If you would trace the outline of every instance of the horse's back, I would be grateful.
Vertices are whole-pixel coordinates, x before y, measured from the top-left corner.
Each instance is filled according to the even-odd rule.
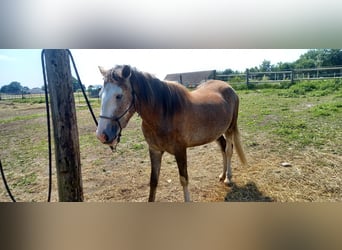
[[[194,94],[199,93],[220,93],[218,94],[226,93],[230,93],[230,95],[236,95],[236,94],[232,87],[226,82],[219,80],[210,80],[200,84],[193,92]]]
[[[210,80],[201,84],[192,92],[193,96],[205,96],[209,97],[211,95],[217,95],[221,96],[224,100],[228,101],[239,102],[238,97],[233,88],[226,82],[219,80]]]
[[[231,86],[226,82],[219,80],[209,80],[205,82],[204,82],[199,85],[198,86],[195,91],[199,90],[208,89],[214,90],[227,88],[231,88]]]

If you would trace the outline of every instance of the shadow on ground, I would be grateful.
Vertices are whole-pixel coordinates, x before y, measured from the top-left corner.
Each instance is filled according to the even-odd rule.
[[[233,201],[240,202],[270,202],[275,201],[270,197],[266,196],[259,190],[254,182],[250,182],[245,185],[241,186],[236,185],[235,183],[232,183],[230,191],[227,194],[224,201],[229,202]]]

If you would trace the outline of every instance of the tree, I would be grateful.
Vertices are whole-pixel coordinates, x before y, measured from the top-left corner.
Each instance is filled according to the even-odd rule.
[[[262,64],[259,66],[259,71],[264,72],[268,72],[272,71],[272,67],[271,62],[267,60],[263,60]]]
[[[227,75],[234,74],[234,71],[233,70],[229,68],[230,69],[225,69],[222,73],[223,75]]]
[[[280,62],[275,66],[274,67],[274,71],[289,71],[293,69],[294,69],[294,63],[284,62],[286,63]]]
[[[341,66],[342,64],[342,50],[340,49],[313,49],[311,50],[310,50],[306,53],[300,56],[300,57],[295,63],[295,67],[298,68],[313,68],[317,67],[336,66]]]
[[[75,92],[82,89],[81,88],[79,81],[74,77],[72,77],[73,91]],[[85,90],[86,88],[86,87],[84,84],[82,85]]]
[[[323,66],[341,66],[342,64],[342,50],[340,49],[326,49],[323,54],[322,56]]]
[[[29,88],[25,86],[25,87],[22,88],[22,92],[23,94],[27,94],[31,91],[30,90]]]
[[[81,88],[79,82],[76,78],[72,77],[73,92],[78,92],[76,91],[81,90]],[[44,84],[41,88],[44,92],[45,90],[45,86]],[[84,84],[82,85],[85,90],[86,88],[86,87]]]
[[[7,85],[4,85],[0,90],[0,92],[4,93],[13,94],[21,94],[23,90],[23,86],[22,88],[21,83],[14,81]]]
[[[258,67],[255,66],[255,67],[249,69],[249,72],[252,72],[250,73],[254,72],[258,72],[259,71]]]
[[[295,63],[295,67],[296,69],[309,68],[314,68],[316,67],[317,55],[317,51],[313,50],[309,50],[308,52],[300,56],[300,57]]]

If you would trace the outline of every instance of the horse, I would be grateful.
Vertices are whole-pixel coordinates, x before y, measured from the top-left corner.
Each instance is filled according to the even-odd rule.
[[[167,152],[175,156],[178,168],[180,181],[183,188],[184,201],[190,201],[190,196],[188,188],[189,179],[187,169],[187,148],[201,145],[216,141],[220,147],[223,158],[223,170],[218,179],[226,184],[230,184],[232,178],[231,159],[234,147],[243,165],[247,163],[245,155],[241,144],[239,130],[237,125],[239,104],[239,99],[236,93],[228,83],[218,80],[210,80],[199,85],[195,90],[190,92],[186,87],[176,82],[162,81],[153,75],[136,69],[128,65],[118,65],[108,70],[99,66],[99,70],[103,76],[104,84],[100,92],[101,100],[101,106],[98,126],[96,132],[97,138],[104,144],[115,146],[119,143],[122,131],[127,125],[134,113],[138,113],[142,120],[142,131],[149,148],[149,153],[151,164],[149,202],[155,201],[156,192],[163,153]]]

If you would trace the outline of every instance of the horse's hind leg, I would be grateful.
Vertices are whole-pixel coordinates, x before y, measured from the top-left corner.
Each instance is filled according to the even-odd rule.
[[[226,146],[226,141],[224,137],[225,136],[220,136],[216,141],[220,147],[223,159],[223,172],[222,172],[219,177],[221,182],[222,181],[226,178],[227,164],[227,159],[225,150]]]
[[[177,162],[178,170],[179,168],[180,181],[183,188],[184,197],[184,201],[187,202],[191,201],[190,200],[190,195],[188,189],[188,180],[187,165],[187,161],[186,148],[185,148],[181,150],[177,150],[179,151],[175,153],[175,157]]]
[[[233,151],[232,134],[230,133],[226,133],[226,139],[222,136],[217,139],[217,141],[220,146],[223,158],[223,171],[221,175],[218,177],[220,177],[220,181],[225,181],[223,182],[227,185],[231,183],[232,175],[231,164],[231,160]]]
[[[157,188],[160,170],[161,165],[161,161],[163,153],[162,151],[157,151],[150,149],[149,150],[151,163],[151,167],[150,186],[150,192],[148,201],[151,202],[155,201],[156,190]]]

